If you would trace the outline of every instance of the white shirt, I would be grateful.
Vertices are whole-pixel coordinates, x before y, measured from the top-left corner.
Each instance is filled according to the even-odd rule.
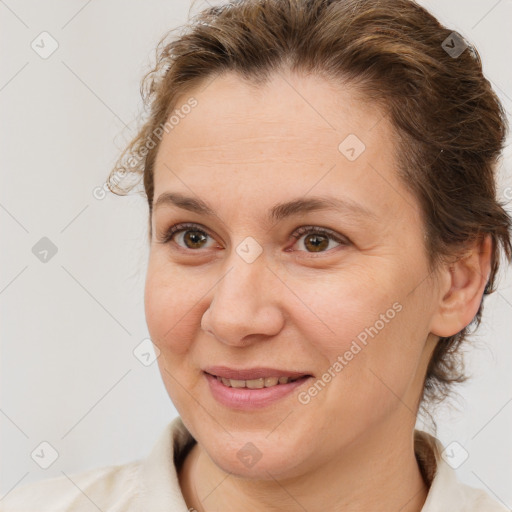
[[[180,418],[176,417],[167,425],[148,457],[125,464],[98,468],[73,474],[50,478],[16,487],[0,500],[0,512],[99,512],[186,512],[190,511],[185,502],[178,482],[177,469],[195,442]],[[440,455],[444,448],[439,440],[426,432],[415,429],[415,452],[425,478],[431,483],[427,498],[421,512],[509,512],[503,505],[495,501],[484,491],[466,485],[458,481],[455,472]]]

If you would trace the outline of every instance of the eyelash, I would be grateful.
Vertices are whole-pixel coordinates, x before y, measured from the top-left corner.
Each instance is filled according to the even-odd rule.
[[[296,240],[300,239],[304,234],[316,234],[326,236],[329,240],[333,240],[343,246],[346,246],[350,244],[349,239],[343,236],[339,236],[330,230],[313,226],[301,226],[290,236]],[[192,223],[180,223],[169,228],[164,234],[160,243],[164,244],[168,244],[177,233],[184,231],[194,231],[200,233],[205,236],[210,237],[209,233],[199,227],[199,225]],[[326,251],[322,251],[318,253],[306,253],[313,257],[330,252],[332,249]],[[181,249],[185,251],[196,251],[192,249],[188,249],[178,246]]]

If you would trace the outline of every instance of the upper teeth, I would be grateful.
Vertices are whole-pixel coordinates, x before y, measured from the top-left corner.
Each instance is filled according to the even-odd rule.
[[[272,377],[262,378],[247,380],[238,380],[222,378],[217,375],[217,380],[222,381],[223,384],[234,388],[242,388],[246,387],[252,389],[260,389],[264,387],[269,387],[274,386],[278,384],[285,384],[294,380],[296,380],[301,377],[290,378],[292,377]]]

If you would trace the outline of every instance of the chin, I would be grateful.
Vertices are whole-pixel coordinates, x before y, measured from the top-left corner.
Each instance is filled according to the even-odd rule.
[[[305,454],[298,452],[294,443],[284,441],[276,436],[276,439],[267,439],[267,433],[250,434],[234,433],[232,437],[226,434],[229,439],[223,439],[213,444],[208,442],[202,446],[216,465],[223,471],[237,477],[258,480],[272,480],[276,478],[284,478],[296,476],[300,473],[301,462]]]
[[[274,456],[270,459],[261,459],[252,466],[243,464],[237,457],[235,452],[232,457],[225,456],[228,454],[220,454],[212,460],[222,471],[238,478],[254,480],[271,480],[291,476],[290,471],[291,468],[283,467],[283,458]]]

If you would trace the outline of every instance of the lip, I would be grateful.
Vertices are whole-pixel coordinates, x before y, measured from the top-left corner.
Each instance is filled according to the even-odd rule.
[[[290,371],[279,369],[264,367],[257,367],[246,369],[235,369],[224,366],[211,366],[203,369],[203,371],[214,376],[218,376],[223,378],[237,380],[249,380],[267,377],[286,377],[295,378],[307,375],[307,376],[311,376],[310,372]]]
[[[231,409],[250,411],[251,410],[265,408],[290,395],[293,391],[309,382],[313,378],[309,375],[299,374],[297,376],[304,375],[304,377],[294,381],[284,384],[279,384],[266,388],[255,389],[243,388],[232,388],[225,385],[214,376],[209,373],[203,372],[203,374],[206,379],[213,398],[219,403]],[[278,376],[276,375],[269,375],[267,372],[266,376]],[[288,376],[281,373],[280,376]]]

